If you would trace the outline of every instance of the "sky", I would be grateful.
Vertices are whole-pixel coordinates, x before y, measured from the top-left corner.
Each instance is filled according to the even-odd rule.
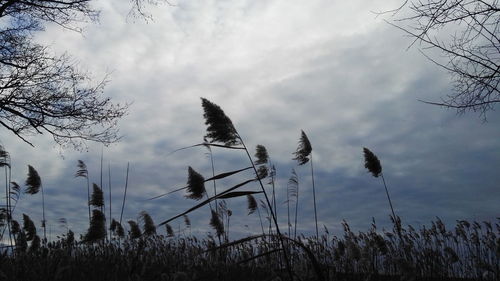
[[[425,58],[418,44],[408,48],[413,40],[386,22],[396,19],[389,14],[378,15],[374,12],[397,8],[399,1],[280,1],[215,1],[179,1],[148,7],[152,20],[128,17],[131,6],[117,0],[103,0],[93,3],[101,11],[99,23],[86,23],[81,34],[50,25],[35,37],[38,42],[49,45],[56,54],[69,53],[82,71],[88,71],[97,82],[109,73],[109,80],[104,93],[116,102],[130,103],[129,112],[118,124],[122,138],[120,142],[104,148],[99,144],[88,143],[88,151],[80,152],[57,147],[48,135],[31,137],[35,147],[31,147],[4,129],[0,129],[2,146],[11,154],[13,180],[24,184],[29,164],[36,168],[42,179],[45,194],[46,216],[51,240],[66,230],[58,221],[65,217],[70,228],[80,235],[88,228],[86,179],[74,177],[79,158],[88,165],[90,181],[100,184],[100,157],[103,150],[103,185],[107,201],[110,180],[112,193],[112,218],[119,218],[125,183],[127,162],[130,166],[123,222],[136,219],[141,211],[147,211],[157,224],[196,204],[179,192],[154,200],[146,199],[186,185],[188,165],[208,179],[213,171],[205,148],[187,149],[171,154],[173,150],[201,142],[206,133],[200,96],[219,105],[231,119],[246,145],[253,150],[258,143],[265,146],[277,170],[276,191],[280,227],[287,228],[286,186],[294,168],[299,178],[299,203],[298,232],[310,235],[314,233],[314,217],[310,165],[299,166],[292,158],[303,129],[313,146],[314,175],[320,232],[325,225],[331,233],[341,235],[341,221],[346,220],[354,231],[367,231],[374,218],[380,228],[390,228],[390,209],[381,179],[375,178],[364,168],[363,147],[371,149],[380,160],[396,214],[401,217],[404,225],[420,226],[429,224],[438,217],[451,227],[460,219],[494,221],[499,217],[500,181],[499,112],[488,112],[486,123],[476,112],[457,115],[456,111],[426,104],[418,100],[436,101],[451,92],[452,86],[449,74]],[[230,238],[260,233],[259,215],[247,215],[246,198],[226,200],[233,213],[230,223]],[[212,149],[216,173],[248,167],[248,160],[243,152]],[[208,207],[189,214],[191,228],[186,230],[182,218],[170,223],[176,230],[202,236],[210,232]],[[13,216],[21,222],[23,213],[29,214],[41,231],[41,195],[22,194]],[[217,189],[222,190],[253,176],[250,172],[219,181]],[[441,55],[430,50],[427,54],[439,60]],[[259,190],[259,185],[248,185],[244,190]]]

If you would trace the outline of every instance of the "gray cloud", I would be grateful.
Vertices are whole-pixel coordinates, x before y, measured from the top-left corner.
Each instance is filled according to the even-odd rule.
[[[124,219],[135,219],[141,210],[147,210],[157,223],[193,205],[193,201],[183,198],[181,193],[153,201],[144,200],[185,184],[189,165],[207,177],[211,174],[210,162],[203,147],[168,154],[175,149],[200,142],[205,132],[199,97],[203,96],[220,105],[231,119],[249,147],[261,144],[266,146],[278,170],[277,191],[281,226],[286,228],[286,185],[292,166],[298,170],[301,184],[299,230],[311,234],[314,227],[309,167],[296,167],[291,159],[302,128],[308,135],[313,145],[320,223],[339,231],[341,219],[347,219],[356,230],[367,230],[373,216],[382,226],[389,227],[389,209],[382,183],[368,174],[363,167],[362,146],[371,148],[380,157],[396,210],[407,224],[427,224],[438,215],[451,225],[457,219],[492,219],[499,214],[494,208],[500,197],[496,168],[500,160],[497,125],[500,120],[498,113],[491,112],[488,123],[483,123],[474,113],[456,117],[455,112],[419,103],[418,99],[435,100],[450,91],[448,75],[428,61],[415,49],[406,50],[410,40],[369,11],[385,9],[378,2],[366,7],[362,0],[335,4],[330,1],[291,2],[287,1],[243,1],[195,3],[181,0],[176,7],[151,8],[155,22],[126,22],[127,9],[115,1],[101,1],[103,11],[100,25],[89,25],[83,36],[51,27],[39,35],[39,41],[51,43],[56,52],[67,51],[99,78],[107,71],[112,71],[106,94],[121,102],[132,102],[129,115],[120,122],[123,141],[104,149],[105,167],[105,192],[107,196],[107,164],[112,166],[113,218],[119,215],[127,161],[132,164]],[[90,144],[88,153],[64,151],[62,159],[48,136],[37,137],[34,150],[5,132],[1,140],[14,159],[14,177],[22,183],[29,163],[39,170],[47,192],[48,216],[53,223],[60,217],[65,217],[77,232],[85,232],[87,211],[85,180],[73,178],[78,158],[87,163],[93,181],[99,181],[100,145]],[[259,232],[258,215],[247,216],[243,198],[228,201],[234,213],[231,223],[235,235]],[[214,150],[217,171],[221,172],[247,166],[245,155],[238,152]],[[40,221],[38,196],[23,196],[19,203],[18,215],[25,211]],[[190,215],[194,233],[205,233],[208,229],[209,212],[205,209]],[[243,181],[249,174],[220,182],[220,188]],[[253,184],[249,189],[258,190]]]

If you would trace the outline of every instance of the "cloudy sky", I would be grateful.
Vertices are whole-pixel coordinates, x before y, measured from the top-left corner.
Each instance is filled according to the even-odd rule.
[[[265,145],[277,170],[276,190],[280,225],[286,227],[286,185],[294,167],[299,175],[299,232],[312,235],[314,227],[310,165],[299,166],[292,160],[302,128],[312,142],[319,224],[339,234],[342,220],[346,219],[354,230],[366,231],[374,217],[379,226],[389,227],[390,210],[381,180],[370,175],[364,167],[362,148],[367,146],[380,158],[396,213],[401,216],[404,224],[427,225],[438,216],[451,226],[459,219],[492,220],[499,216],[500,182],[499,112],[489,112],[487,124],[475,113],[457,116],[455,111],[424,104],[417,100],[437,101],[452,90],[448,73],[426,59],[419,51],[418,45],[408,49],[412,40],[383,20],[393,20],[390,15],[378,16],[373,12],[396,8],[399,1],[376,0],[368,1],[253,1],[243,0],[221,1],[171,1],[172,5],[149,6],[153,22],[127,17],[131,7],[118,0],[102,0],[95,3],[101,14],[99,23],[86,24],[82,35],[52,25],[36,36],[39,42],[50,45],[54,52],[71,54],[83,70],[89,70],[97,81],[109,72],[111,78],[105,93],[119,103],[131,103],[128,115],[119,122],[122,141],[104,149],[104,189],[108,195],[108,164],[111,172],[113,217],[118,218],[124,189],[127,163],[130,163],[129,187],[123,220],[136,219],[141,210],[149,212],[158,224],[195,204],[178,193],[152,201],[145,200],[186,184],[188,165],[207,177],[211,176],[211,164],[204,148],[195,148],[168,154],[175,149],[200,142],[206,133],[200,99],[204,97],[221,106],[231,119],[248,146]],[[14,181],[24,183],[29,163],[41,174],[46,198],[46,215],[52,237],[64,231],[57,220],[64,217],[75,232],[82,233],[87,229],[86,183],[84,179],[74,177],[78,158],[88,165],[91,182],[100,183],[100,144],[89,144],[88,152],[61,150],[46,136],[32,138],[35,148],[30,147],[5,130],[0,128],[2,144],[12,155]],[[226,201],[234,214],[231,218],[231,235],[238,236],[260,232],[258,214],[247,216],[246,198]],[[221,172],[246,167],[248,163],[243,152],[214,149],[215,170]],[[14,217],[20,220],[26,212],[40,225],[41,215],[41,197],[22,194]],[[192,233],[203,234],[209,231],[209,208],[191,213]],[[252,177],[250,172],[219,182],[220,190]],[[174,228],[185,228],[181,219],[171,223]],[[254,184],[246,189],[259,190]],[[430,52],[437,60],[440,54]]]

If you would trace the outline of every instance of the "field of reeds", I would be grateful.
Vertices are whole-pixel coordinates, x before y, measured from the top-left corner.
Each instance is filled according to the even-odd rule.
[[[315,225],[314,234],[307,237],[297,232],[297,213],[299,201],[299,184],[294,171],[287,185],[287,198],[275,198],[275,169],[264,146],[258,144],[254,152],[250,152],[230,120],[220,107],[202,98],[207,133],[202,143],[182,148],[205,147],[211,155],[213,147],[246,154],[249,163],[241,169],[212,174],[207,179],[189,166],[187,185],[149,199],[154,200],[175,192],[184,192],[194,203],[183,212],[156,224],[147,212],[140,212],[140,220],[123,222],[122,215],[126,200],[126,188],[121,202],[122,212],[119,218],[106,218],[105,191],[97,184],[90,184],[87,168],[83,161],[78,161],[75,177],[86,178],[89,228],[78,239],[69,228],[54,241],[48,241],[46,233],[43,188],[40,176],[34,167],[28,165],[28,175],[22,191],[21,185],[10,179],[10,158],[8,152],[0,146],[0,167],[4,168],[6,180],[4,202],[0,207],[0,241],[4,242],[0,249],[0,280],[244,280],[500,280],[500,218],[495,222],[457,221],[456,226],[448,230],[440,219],[418,229],[404,225],[394,210],[379,158],[367,148],[362,148],[365,166],[374,178],[380,179],[381,189],[387,196],[393,226],[390,230],[378,228],[374,220],[369,231],[354,233],[346,221],[342,222],[344,230],[342,235],[333,235],[325,228],[319,230],[316,208],[312,145],[304,131],[300,134],[299,143],[293,159],[300,166],[309,166],[314,203]],[[225,202],[237,197],[247,197],[248,213],[258,212],[262,233],[236,240],[229,240],[229,219],[232,215]],[[179,232],[175,233],[169,223],[176,219],[184,219],[185,224],[189,225],[189,213],[210,210],[211,218],[209,224],[214,231],[206,237],[198,237]],[[16,214],[16,206],[22,192],[34,195],[39,194],[42,201],[42,225],[38,230],[28,214]],[[237,177],[247,170],[254,171],[254,177],[245,179],[231,187],[217,190],[217,182],[222,178]],[[276,200],[287,202],[287,228],[283,230],[276,213]],[[258,191],[244,189],[251,182],[261,187]]]

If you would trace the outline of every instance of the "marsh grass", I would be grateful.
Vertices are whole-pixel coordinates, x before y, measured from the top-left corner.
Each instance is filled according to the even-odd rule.
[[[224,256],[217,254],[220,250],[211,236],[200,239],[192,236],[171,238],[161,234],[141,235],[140,225],[135,224],[137,234],[130,233],[120,244],[115,239],[107,243],[93,244],[69,241],[65,238],[51,242],[45,247],[25,249],[14,256],[4,252],[0,254],[0,275],[3,280],[173,280],[183,271],[190,280],[269,280],[261,278],[281,276],[286,278],[277,259],[268,253],[278,250],[264,235],[247,238],[238,243],[227,243],[224,249]],[[347,222],[343,222],[343,236],[330,237],[324,232],[317,243],[315,236],[309,237],[300,234],[295,240],[287,240],[293,262],[294,277],[303,280],[318,280],[314,267],[318,267],[324,280],[370,280],[397,280],[411,276],[417,280],[500,280],[500,256],[499,249],[500,223],[458,221],[455,227],[448,230],[439,218],[428,227],[414,228],[410,226],[401,228],[404,243],[399,243],[395,229],[379,231],[374,223],[368,232],[353,233]],[[314,253],[307,253],[303,247],[309,248],[316,244]],[[310,254],[315,256],[315,266],[311,261]]]
[[[279,231],[276,204],[277,199],[274,189],[276,171],[270,163],[264,146],[257,146],[254,161],[229,118],[219,108],[202,99],[209,109],[205,111],[208,130],[204,143],[193,146],[217,147],[221,149],[245,150],[252,166],[218,174],[215,173],[213,158],[211,156],[212,176],[206,179],[189,166],[187,186],[174,191],[186,190],[188,198],[197,200],[194,207],[156,225],[150,215],[144,211],[140,212],[137,220],[128,220],[127,234],[121,223],[125,204],[129,169],[128,165],[122,208],[119,222],[110,216],[110,237],[105,241],[106,233],[103,190],[93,183],[93,195],[88,194],[87,204],[93,208],[87,233],[77,240],[69,228],[55,240],[42,243],[34,223],[27,214],[23,214],[23,226],[12,215],[21,193],[20,186],[12,182],[6,170],[6,203],[0,214],[0,233],[7,231],[13,241],[11,245],[0,248],[0,280],[170,280],[395,280],[500,280],[500,218],[495,222],[458,221],[454,228],[450,229],[438,218],[429,225],[417,229],[409,225],[405,226],[394,212],[387,188],[384,182],[392,213],[392,229],[379,229],[374,219],[370,230],[354,233],[346,221],[342,221],[343,233],[338,236],[331,235],[325,225],[325,232],[309,236],[297,232],[298,202],[298,177],[294,171],[287,186],[288,204],[295,200],[294,230],[292,236],[290,211],[288,217],[289,230],[286,234]],[[232,212],[225,202],[236,197],[247,197],[249,215],[261,209],[270,226],[266,234],[261,220],[262,234],[231,241],[229,235]],[[187,214],[215,201],[215,210],[210,205],[210,225],[214,230],[218,240],[209,232],[206,237],[191,236],[191,222]],[[241,182],[225,190],[208,194],[203,184],[236,175],[252,168],[255,177]],[[375,177],[382,175],[382,168],[376,155],[364,148],[365,166]],[[27,185],[35,194],[42,180],[30,169]],[[181,218],[189,232],[179,229],[175,233],[169,222]],[[271,202],[261,181],[268,177],[273,188]],[[79,161],[77,175],[88,179],[88,172],[84,163]],[[249,183],[259,183],[260,191],[238,190]],[[304,161],[311,152],[304,141],[303,157],[295,160]],[[0,152],[0,164],[6,167],[7,159]],[[223,127],[211,122],[226,122]],[[167,196],[169,192],[151,199]],[[270,229],[274,221],[275,233]]]

